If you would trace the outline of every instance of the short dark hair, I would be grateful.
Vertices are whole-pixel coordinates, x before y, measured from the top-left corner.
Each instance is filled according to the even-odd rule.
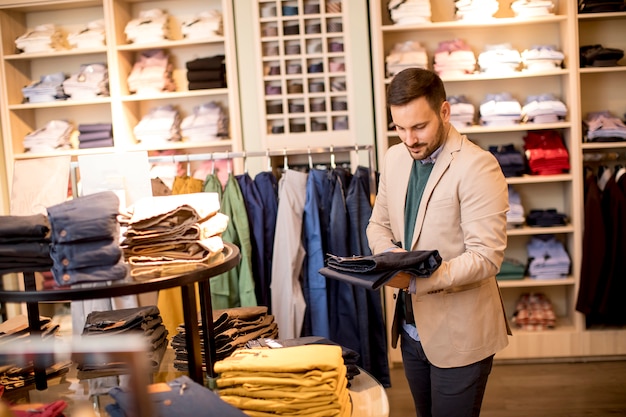
[[[387,106],[404,105],[418,98],[425,97],[432,109],[438,113],[442,103],[446,100],[446,92],[442,80],[437,74],[429,70],[420,68],[407,68],[396,74],[387,89]]]

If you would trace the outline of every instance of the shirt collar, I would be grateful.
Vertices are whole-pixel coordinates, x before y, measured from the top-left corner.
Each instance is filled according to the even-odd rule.
[[[442,150],[443,146],[441,146],[435,150],[430,156],[419,161],[423,164],[434,164],[436,161],[437,157],[438,157]]]

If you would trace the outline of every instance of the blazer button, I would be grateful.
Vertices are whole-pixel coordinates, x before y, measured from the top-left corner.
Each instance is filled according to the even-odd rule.
[[[394,292],[393,297],[394,300],[397,299],[397,294],[395,293]]]

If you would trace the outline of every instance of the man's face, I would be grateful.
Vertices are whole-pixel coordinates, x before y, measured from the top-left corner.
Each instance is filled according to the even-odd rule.
[[[398,134],[402,142],[404,143],[413,159],[418,160],[422,160],[428,157],[443,144],[447,134],[450,111],[450,106],[448,102],[443,103],[439,112],[433,111],[424,97],[421,97],[412,101],[405,105],[397,106],[390,106],[390,112]]]

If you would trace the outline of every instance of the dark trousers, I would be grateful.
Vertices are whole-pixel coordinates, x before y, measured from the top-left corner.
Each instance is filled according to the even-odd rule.
[[[417,417],[479,417],[486,384],[493,364],[493,355],[479,362],[462,367],[450,368],[438,368],[431,364],[426,357],[420,341],[413,340],[406,332],[401,331],[401,347],[403,363],[406,377],[415,403]]]

